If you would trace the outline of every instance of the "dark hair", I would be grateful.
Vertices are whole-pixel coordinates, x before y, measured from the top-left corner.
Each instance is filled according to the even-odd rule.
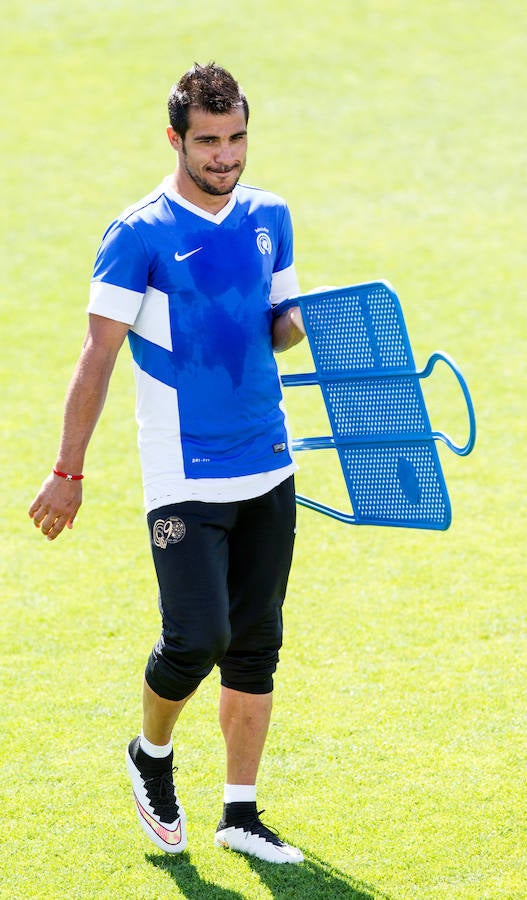
[[[228,113],[240,105],[244,108],[246,123],[249,117],[249,109],[247,100],[243,91],[232,75],[226,70],[213,62],[203,66],[195,63],[191,69],[182,76],[178,83],[171,88],[168,100],[168,109],[170,123],[175,132],[184,138],[188,128],[188,111],[192,107],[216,114]]]

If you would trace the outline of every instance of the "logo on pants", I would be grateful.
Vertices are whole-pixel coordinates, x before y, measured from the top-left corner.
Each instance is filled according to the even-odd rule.
[[[186,528],[184,523],[179,517],[171,517],[167,519],[160,519],[156,520],[153,526],[152,532],[153,544],[161,549],[166,549],[168,544],[175,544],[181,541],[184,537],[186,533]]]

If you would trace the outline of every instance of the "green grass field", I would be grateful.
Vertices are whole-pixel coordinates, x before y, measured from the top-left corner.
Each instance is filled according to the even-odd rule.
[[[526,606],[525,364],[527,339],[525,270],[527,14],[524,2],[382,0],[207,3],[76,0],[10,0],[2,22],[2,276],[0,383],[3,418],[1,457],[2,552],[0,792],[0,898],[117,898],[241,900],[345,898],[360,900],[518,900],[527,896]],[[446,533],[348,527],[300,508],[297,547],[286,610],[286,638],[276,685],[275,711],[258,789],[265,820],[304,849],[303,867],[275,867],[214,849],[212,839],[221,808],[223,748],[216,720],[217,676],[212,674],[188,708],[174,737],[179,787],[189,818],[189,851],[171,860],[149,845],[136,824],[124,763],[125,744],[139,731],[141,672],[160,625],[143,515],[133,413],[133,384],[127,350],[120,357],[106,409],[90,447],[83,507],[73,530],[51,545],[32,527],[26,509],[55,460],[65,389],[80,348],[92,261],[104,228],[123,207],[150,190],[175,163],[164,133],[167,89],[194,60],[217,59],[239,77],[251,101],[250,156],[244,180],[282,193],[290,204],[296,227],[296,259],[303,289],[388,277],[400,295],[418,367],[434,349],[445,349],[459,362],[473,393],[479,427],[476,451],[465,460],[439,449],[453,505],[453,524]],[[459,391],[438,372],[429,394],[433,423],[462,441],[467,421]],[[300,460],[299,490],[322,492],[328,480],[322,458]],[[308,395],[291,412],[296,433],[319,414]],[[289,371],[306,358],[300,347],[280,364]]]

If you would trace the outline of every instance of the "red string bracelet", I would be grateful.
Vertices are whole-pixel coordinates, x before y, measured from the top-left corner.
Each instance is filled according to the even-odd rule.
[[[57,470],[58,469],[53,468],[53,473],[58,476],[67,480],[68,481],[79,481],[83,479],[85,475],[81,474],[75,475],[62,472]]]

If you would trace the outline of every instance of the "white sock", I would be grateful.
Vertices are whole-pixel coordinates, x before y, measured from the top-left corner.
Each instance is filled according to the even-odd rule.
[[[256,802],[256,785],[238,785],[224,784],[224,803],[241,802]]]
[[[140,739],[140,746],[143,751],[144,752],[151,757],[156,758],[162,758],[168,756],[172,750],[172,737],[167,744],[162,746],[153,744],[145,738],[143,732],[141,732]]]

